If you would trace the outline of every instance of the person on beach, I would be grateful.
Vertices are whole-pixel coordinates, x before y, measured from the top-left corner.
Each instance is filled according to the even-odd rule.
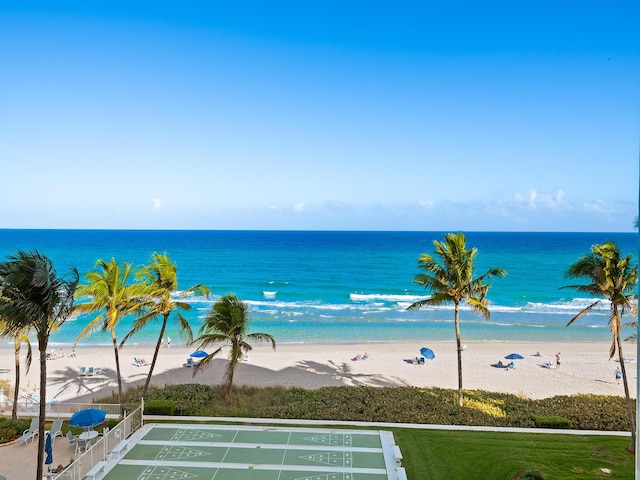
[[[616,381],[619,386],[621,378],[622,377],[622,373],[620,367],[617,367],[615,374]]]
[[[167,337],[167,348],[170,348],[171,344],[171,338],[169,337]]]
[[[561,353],[559,352],[555,355],[556,361],[556,369],[558,369],[560,368],[561,360]]]

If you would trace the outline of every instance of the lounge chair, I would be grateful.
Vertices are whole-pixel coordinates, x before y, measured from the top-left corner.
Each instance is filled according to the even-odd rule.
[[[79,376],[87,376],[88,374],[88,372],[87,367],[81,367],[80,371]]]
[[[30,427],[24,431],[22,435],[16,440],[17,444],[21,445],[25,445],[28,443],[33,441],[34,437],[38,435],[38,418],[34,417],[31,421]]]
[[[188,367],[196,367],[197,365],[197,364],[193,359],[189,357],[186,362],[186,363],[183,364],[183,366]]]
[[[63,437],[62,436],[61,428],[63,421],[64,420],[60,419],[56,419],[53,423],[50,432],[52,443],[53,445],[57,436]]]

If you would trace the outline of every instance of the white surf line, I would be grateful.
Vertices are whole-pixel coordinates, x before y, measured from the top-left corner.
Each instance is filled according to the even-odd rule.
[[[254,449],[258,448],[262,449],[305,450],[340,451],[345,451],[369,453],[383,453],[384,449],[381,447],[356,447],[344,446],[318,445],[314,444],[310,445],[282,444],[242,443],[220,442],[204,442],[184,441],[178,442],[172,441],[171,446],[205,447],[239,448]],[[168,442],[160,440],[143,440],[136,443],[140,445],[166,446]]]
[[[210,462],[172,461],[138,460],[122,459],[118,465],[146,466],[169,467],[178,469],[186,467],[200,469],[217,469],[244,470],[251,469],[256,470],[312,472],[333,473],[357,473],[368,474],[387,475],[387,470],[380,468],[352,467],[305,465],[281,465],[259,464],[250,464]]]

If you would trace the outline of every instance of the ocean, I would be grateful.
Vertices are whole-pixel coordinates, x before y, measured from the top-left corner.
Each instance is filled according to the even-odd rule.
[[[391,342],[454,339],[453,305],[408,312],[405,307],[428,294],[415,282],[420,254],[433,252],[433,240],[442,240],[444,232],[288,231],[163,231],[73,230],[0,230],[0,259],[4,260],[18,250],[38,250],[52,259],[59,275],[65,274],[73,264],[83,276],[99,258],[130,262],[137,266],[148,262],[152,252],[167,253],[178,266],[179,288],[184,289],[196,284],[206,284],[213,292],[209,298],[190,297],[186,299],[193,307],[185,315],[196,333],[213,302],[221,295],[232,292],[249,304],[252,318],[251,331],[269,333],[280,343],[326,343]],[[492,267],[500,267],[508,272],[506,277],[494,280],[489,291],[491,318],[486,320],[463,308],[461,315],[462,341],[558,341],[597,342],[610,340],[607,305],[565,328],[573,315],[594,300],[574,291],[559,288],[576,282],[564,276],[565,271],[578,257],[589,252],[592,245],[614,239],[624,253],[637,257],[638,233],[549,233],[465,232],[468,247],[478,248],[477,275]],[[68,321],[51,338],[51,347],[70,347],[89,318],[79,317]],[[160,323],[154,323],[131,339],[132,344],[150,344],[156,341]],[[110,335],[97,331],[81,340],[77,346],[110,345]],[[170,321],[168,334],[174,346],[182,342],[176,324]],[[116,330],[121,339],[131,326],[131,319],[124,319]]]

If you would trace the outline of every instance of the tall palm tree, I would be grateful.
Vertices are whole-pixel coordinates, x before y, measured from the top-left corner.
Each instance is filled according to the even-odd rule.
[[[19,399],[21,369],[20,354],[22,343],[26,343],[27,347],[27,353],[25,361],[26,372],[29,372],[32,360],[32,347],[27,333],[30,328],[30,326],[20,330],[16,330],[15,326],[10,325],[0,319],[0,331],[15,331],[11,334],[1,336],[12,336],[14,341],[14,359],[15,371],[14,390],[12,412],[12,421],[17,422],[17,410]]]
[[[458,405],[463,406],[462,361],[462,354],[459,315],[459,306],[463,301],[470,306],[473,312],[487,319],[491,318],[486,295],[490,286],[486,281],[493,277],[499,278],[506,275],[506,271],[496,268],[492,268],[482,275],[474,278],[475,267],[474,262],[478,252],[476,248],[467,249],[465,235],[459,232],[455,234],[449,233],[444,236],[444,242],[434,240],[435,252],[435,257],[429,254],[422,254],[419,258],[419,267],[426,272],[417,275],[414,281],[433,293],[430,297],[413,303],[407,309],[420,309],[431,306],[454,303],[455,332],[456,336],[458,373]]]
[[[146,285],[138,284],[128,284],[132,274],[132,264],[125,262],[119,264],[113,258],[108,262],[102,259],[98,260],[95,265],[95,269],[85,274],[86,284],[78,285],[76,296],[80,299],[87,299],[86,301],[77,305],[76,310],[80,313],[98,313],[77,336],[76,343],[90,332],[100,329],[106,332],[110,332],[115,357],[119,404],[122,404],[123,392],[116,327],[121,319],[128,315],[140,312],[148,303],[147,293],[148,289]]]
[[[14,352],[15,374],[15,385],[12,412],[12,421],[17,421],[17,410],[19,398],[20,378],[20,370],[21,364],[20,359],[20,355],[22,343],[25,343],[27,347],[27,352],[25,362],[25,368],[27,373],[29,372],[32,360],[32,348],[30,340],[26,332],[30,329],[26,328],[14,335]]]
[[[150,310],[135,321],[131,330],[123,339],[120,345],[122,347],[129,338],[146,326],[149,321],[162,317],[162,323],[151,364],[143,390],[142,397],[146,396],[162,343],[169,318],[172,312],[176,312],[175,317],[182,333],[186,335],[188,343],[192,341],[193,335],[189,322],[182,316],[178,310],[188,311],[192,308],[190,304],[176,299],[171,296],[178,291],[177,265],[173,263],[167,254],[152,253],[150,264],[143,267],[136,272],[135,278],[149,286],[151,291],[149,295],[153,300]],[[195,294],[209,295],[209,288],[202,285],[196,285],[180,292],[180,296]]]
[[[612,339],[609,354],[609,360],[617,353],[622,373],[627,409],[631,427],[631,450],[635,451],[636,434],[635,427],[635,418],[629,391],[620,332],[622,326],[621,317],[629,310],[633,311],[632,299],[638,279],[637,267],[632,261],[632,255],[623,256],[615,242],[609,241],[601,245],[593,245],[590,253],[579,258],[566,272],[566,277],[585,280],[587,284],[563,286],[595,297],[602,297],[608,300],[610,304],[609,326],[611,331]],[[599,298],[577,314],[568,322],[567,326],[588,313],[603,300]]]
[[[235,295],[227,294],[214,303],[201,328],[198,337],[191,342],[201,349],[213,344],[221,344],[215,351],[202,359],[194,370],[194,376],[216,356],[222,351],[223,347],[229,347],[228,361],[223,381],[222,399],[227,399],[231,391],[235,367],[244,354],[250,351],[253,347],[246,340],[253,340],[261,342],[270,342],[274,350],[276,349],[276,341],[272,336],[266,333],[248,333],[250,321],[250,317],[248,305],[240,300]]]
[[[40,366],[38,449],[36,480],[43,478],[43,472],[47,366],[46,353],[50,334],[66,321],[74,310],[74,294],[79,278],[77,271],[73,267],[69,279],[58,276],[51,260],[37,251],[29,252],[19,251],[14,255],[9,257],[7,261],[0,263],[0,280],[2,291],[0,302],[0,316],[4,321],[3,334],[11,333],[15,335],[27,329],[35,331],[38,343]]]

